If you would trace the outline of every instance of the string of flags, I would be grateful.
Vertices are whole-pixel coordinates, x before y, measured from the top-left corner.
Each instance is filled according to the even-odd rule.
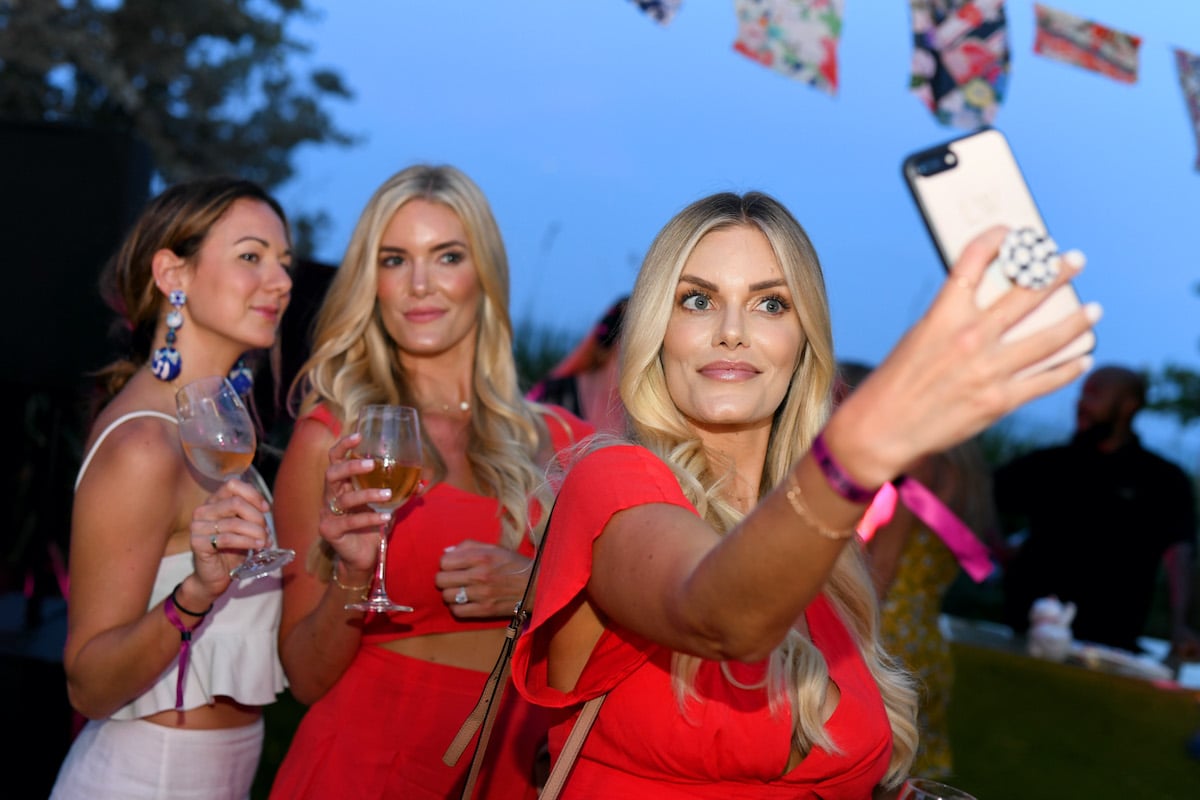
[[[913,45],[910,90],[943,125],[969,129],[992,124],[1005,95],[1011,60],[1004,0],[910,0]],[[738,27],[732,49],[765,67],[835,96],[838,89],[838,54],[845,0],[732,0]],[[1141,37],[1035,2],[1035,55],[1076,66],[1127,84],[1137,83]],[[1197,147],[1196,170],[1200,172],[1200,56],[1176,47],[1174,57]],[[683,0],[629,0],[660,25],[668,25],[680,9]]]

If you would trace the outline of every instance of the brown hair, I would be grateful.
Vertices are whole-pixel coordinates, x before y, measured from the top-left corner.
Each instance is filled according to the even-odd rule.
[[[96,373],[108,397],[115,395],[136,371],[148,360],[157,322],[165,302],[155,283],[152,267],[154,253],[166,248],[188,261],[197,254],[212,227],[238,199],[246,198],[265,203],[277,214],[287,231],[287,218],[280,204],[257,183],[234,177],[219,176],[185,182],[169,187],[149,202],[118,250],[108,261],[101,275],[100,290],[105,302],[119,317],[115,332],[123,341],[125,353]]]

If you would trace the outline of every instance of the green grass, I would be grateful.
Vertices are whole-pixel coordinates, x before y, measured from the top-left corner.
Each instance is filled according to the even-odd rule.
[[[1200,797],[1200,762],[1189,759],[1183,749],[1188,736],[1200,726],[1200,711],[1195,693],[1159,689],[1145,682],[963,644],[955,644],[956,680],[950,718],[956,773],[951,782],[985,800],[1012,798],[1042,800],[1126,798],[1189,799]]]

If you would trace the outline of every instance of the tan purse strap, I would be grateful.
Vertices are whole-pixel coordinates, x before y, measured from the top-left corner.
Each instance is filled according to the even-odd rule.
[[[498,709],[510,671],[511,653],[521,626],[514,615],[507,628],[500,655],[486,682],[478,702],[466,719],[444,754],[443,761],[447,766],[455,766],[477,731],[483,726],[468,780],[468,790],[473,784],[497,714],[491,710]],[[469,797],[469,792],[464,794],[464,798]]]
[[[562,751],[552,767],[551,772],[544,787],[539,794],[539,800],[554,800],[558,795],[569,775],[571,769],[594,722],[606,695],[600,695],[586,702],[565,743]]]
[[[553,507],[551,507],[547,520],[541,545],[536,550],[523,596],[514,609],[514,614],[506,629],[505,638],[499,655],[481,693],[480,698],[443,755],[443,762],[448,766],[456,765],[475,733],[479,730],[479,738],[476,745],[462,798],[470,800],[511,670],[511,658],[515,643],[529,615],[530,599],[535,587],[546,536],[549,530]]]

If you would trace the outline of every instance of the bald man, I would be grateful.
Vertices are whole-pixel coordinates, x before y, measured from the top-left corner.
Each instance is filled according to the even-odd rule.
[[[1172,645],[1177,653],[1191,658],[1200,653],[1200,640],[1187,623],[1196,528],[1192,481],[1178,466],[1143,448],[1133,429],[1133,420],[1145,402],[1145,383],[1140,375],[1120,365],[1095,368],[1086,379],[1077,403],[1075,435],[1066,445],[1032,452],[998,469],[994,475],[994,496],[1002,518],[1024,522],[1029,536],[1005,567],[1005,619],[1019,634],[1027,630],[1030,604],[1041,596],[1053,595],[1078,607],[1073,626],[1074,638],[1136,651],[1153,601],[1160,563],[1167,571]]]

